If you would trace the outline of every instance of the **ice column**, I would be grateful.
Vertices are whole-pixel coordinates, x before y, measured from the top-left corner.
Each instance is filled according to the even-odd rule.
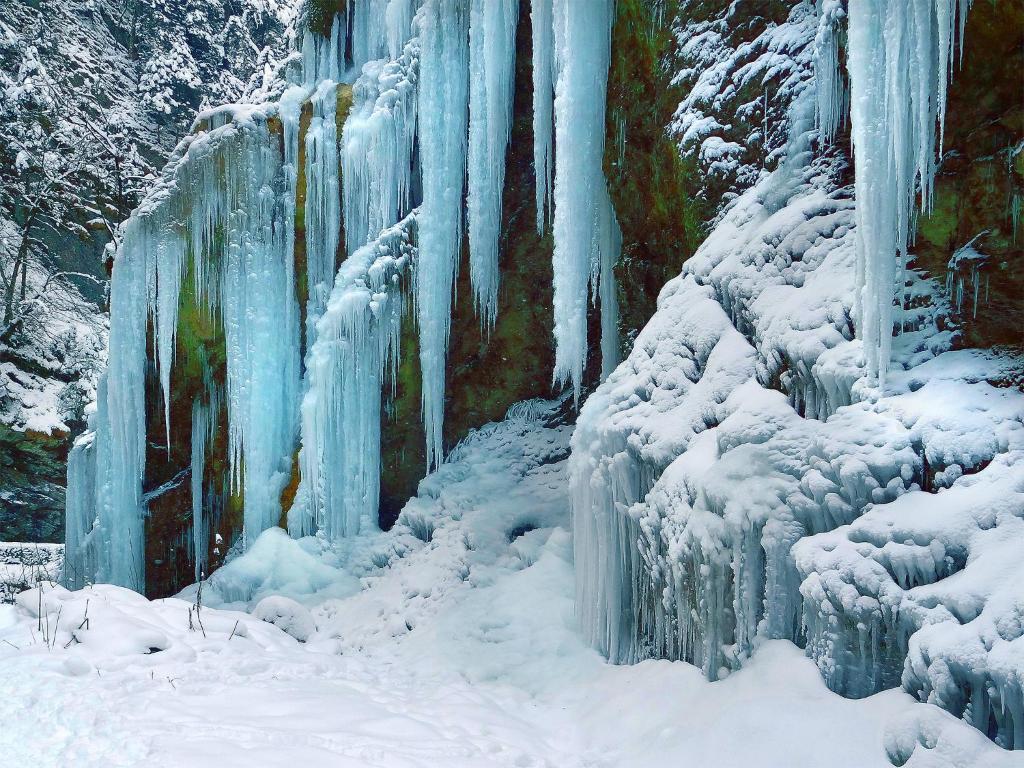
[[[423,184],[419,236],[419,255],[416,270],[416,309],[419,331],[423,418],[425,427],[428,467],[439,465],[443,457],[442,430],[444,413],[445,367],[454,281],[461,247],[463,194],[466,162],[468,84],[468,13],[464,0],[427,0],[419,16],[421,48],[419,103],[419,147]]]
[[[884,381],[893,336],[893,307],[912,229],[916,194],[920,192],[922,209],[928,211],[936,162],[936,123],[943,124],[947,81],[951,73],[953,40],[958,28],[961,45],[969,0],[850,0],[848,62],[851,93],[851,119],[855,161],[857,275],[856,312],[859,336],[863,339],[869,373]]]
[[[496,319],[499,276],[499,240],[505,172],[505,158],[510,136],[514,82],[516,29],[518,18],[518,0],[472,0],[470,9],[468,190],[467,203],[471,279],[476,309],[486,330],[492,328]]]
[[[587,352],[587,314],[588,284],[592,275],[599,272],[599,257],[594,248],[594,229],[602,214],[600,210],[605,182],[602,165],[604,149],[606,92],[614,8],[613,0],[596,0],[586,3],[556,0],[553,7],[558,73],[554,105],[555,120],[554,255],[554,332],[556,357],[554,376],[556,383],[571,382],[578,398]]]
[[[107,373],[99,394],[102,398],[97,415],[97,509],[102,511],[104,544],[109,557],[101,565],[100,580],[142,592],[145,583],[144,556],[144,510],[141,499],[146,447],[145,373],[146,365],[146,338],[150,279],[147,253],[155,239],[149,216],[132,219],[125,232],[111,282],[110,310],[113,321],[110,329]]]

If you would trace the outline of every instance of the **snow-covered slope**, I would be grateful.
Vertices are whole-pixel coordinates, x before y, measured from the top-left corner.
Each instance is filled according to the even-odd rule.
[[[293,541],[274,528],[206,583],[198,611],[196,591],[153,602],[122,588],[100,585],[73,592],[50,586],[21,594],[16,605],[0,607],[0,753],[12,764],[98,766],[394,766],[623,768],[675,764],[778,768],[889,766],[890,758],[910,766],[1011,766],[1010,756],[938,708],[916,704],[907,694],[893,690],[855,702],[828,692],[812,662],[786,642],[765,643],[751,664],[722,682],[709,683],[688,663],[649,660],[634,666],[612,666],[581,641],[575,617],[566,471],[570,427],[562,426],[557,404],[531,402],[471,436],[422,486],[393,532],[353,538],[333,550],[314,537]]]

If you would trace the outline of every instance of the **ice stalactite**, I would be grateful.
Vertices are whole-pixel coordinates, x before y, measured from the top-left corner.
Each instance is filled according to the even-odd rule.
[[[341,218],[339,164],[336,117],[337,97],[337,82],[325,79],[318,86],[311,99],[313,106],[313,116],[305,138],[306,162],[306,195],[305,206],[308,302],[307,323],[311,329],[325,306],[332,282],[340,238]]]
[[[601,196],[598,205],[598,217],[595,228],[595,245],[599,261],[597,279],[601,326],[601,379],[606,379],[620,362],[620,354],[618,328],[619,310],[614,268],[621,254],[622,234],[606,185],[600,189]]]
[[[463,227],[463,196],[466,160],[468,88],[468,13],[463,0],[427,0],[419,14],[421,53],[419,97],[419,150],[423,184],[419,232],[419,253],[415,273],[416,314],[418,319],[422,384],[422,412],[425,429],[428,468],[439,465],[443,457],[443,428],[445,389],[445,368],[454,282],[461,247]]]
[[[354,86],[354,105],[344,124],[341,141],[343,176],[343,211],[347,252],[349,256],[379,235],[382,230],[395,224],[409,209],[413,183],[413,161],[416,133],[417,82],[419,62],[419,44],[415,39],[407,43],[396,60],[368,66]]]
[[[847,90],[840,64],[840,37],[842,30],[842,21],[845,16],[841,0],[815,0],[819,24],[814,44],[814,64],[817,102],[816,107],[817,124],[822,141],[831,142],[847,114]]]
[[[556,355],[554,376],[556,383],[571,383],[578,398],[587,354],[587,316],[588,284],[594,274],[601,274],[599,256],[594,247],[594,231],[603,214],[601,210],[606,184],[603,172],[607,75],[609,66],[614,4],[611,0],[598,0],[587,4],[555,0],[553,11],[555,33],[557,76],[554,105],[555,123],[554,244],[554,332]]]
[[[398,60],[403,54],[403,49],[410,37],[415,12],[418,4],[417,0],[390,0],[385,12],[386,20],[387,48],[389,59]]]
[[[536,180],[535,199],[538,233],[543,234],[546,230],[552,205],[551,197],[553,185],[553,142],[554,119],[553,110],[555,67],[554,54],[554,25],[552,13],[552,0],[531,0],[532,55],[533,77],[533,120],[534,168]]]
[[[951,77],[954,41],[958,38],[962,51],[964,29],[970,0],[923,0],[915,3],[902,0],[851,0],[849,7],[847,62],[850,80],[852,138],[854,147],[858,261],[856,305],[858,336],[863,339],[868,371],[883,382],[890,360],[898,282],[906,262],[908,242],[913,234],[916,199],[919,192],[922,210],[930,210],[932,185],[936,166],[936,128],[944,122],[947,80]],[[828,79],[819,86],[833,87]]]
[[[386,20],[386,12],[389,0],[355,0],[351,3],[352,25],[352,37],[351,44],[353,64],[357,71],[367,62],[381,58],[387,52],[388,38]]]
[[[492,328],[496,320],[499,277],[499,241],[505,173],[505,159],[510,137],[514,86],[516,31],[518,16],[518,0],[471,0],[469,36],[469,123],[467,211],[470,254],[470,273],[476,308],[485,329]]]
[[[329,539],[334,540],[376,528],[380,483],[380,444],[382,387],[387,376],[394,382],[397,370],[401,321],[404,309],[404,284],[408,282],[415,255],[412,239],[416,221],[415,213],[381,233],[380,237],[357,250],[341,267],[328,307],[318,324],[317,340],[309,357],[309,389],[302,404],[301,502],[289,515],[289,529],[299,534],[313,523]]]

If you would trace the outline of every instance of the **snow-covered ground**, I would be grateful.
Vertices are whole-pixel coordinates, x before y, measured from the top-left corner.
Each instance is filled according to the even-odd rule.
[[[686,663],[652,660],[631,666],[613,666],[582,642],[577,628],[565,465],[570,431],[544,406],[532,403],[470,437],[439,470],[426,479],[393,531],[356,538],[345,550],[328,550],[314,537],[295,542],[273,529],[204,584],[199,611],[195,586],[177,598],[150,601],[122,588],[100,585],[70,593],[57,586],[23,592],[15,605],[0,605],[0,761],[5,766],[499,766],[749,766],[866,768],[904,763],[910,767],[1024,765],[1024,756],[996,748],[977,731],[896,689],[854,702],[828,691],[813,661],[787,641],[764,641],[743,669],[709,684],[700,670]]]

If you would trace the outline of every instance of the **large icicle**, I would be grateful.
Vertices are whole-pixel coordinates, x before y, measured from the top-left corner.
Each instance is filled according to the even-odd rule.
[[[553,9],[558,73],[554,105],[556,146],[555,160],[554,271],[554,332],[556,357],[554,376],[556,383],[571,382],[578,398],[587,352],[587,315],[588,283],[599,262],[594,246],[594,228],[601,218],[600,207],[605,182],[602,165],[604,149],[606,91],[614,8],[613,0],[595,0],[589,3],[555,0]]]
[[[919,191],[923,210],[928,211],[936,162],[936,126],[944,120],[946,82],[951,73],[953,38],[959,33],[961,45],[969,0],[850,0],[848,62],[851,92],[851,118],[855,165],[857,212],[856,246],[858,259],[856,309],[858,334],[863,340],[869,372],[883,382],[889,362],[894,320],[893,308],[912,230],[916,195]],[[834,88],[828,79],[818,87]]]
[[[307,323],[311,329],[325,306],[332,282],[339,243],[341,222],[339,164],[336,121],[337,85],[333,80],[325,80],[319,84],[312,98],[313,116],[305,138],[307,189],[305,204],[308,299]]]
[[[605,380],[620,363],[620,355],[618,329],[619,312],[616,283],[613,269],[620,256],[622,241],[622,235],[610,196],[606,185],[602,189],[598,209],[598,221],[595,230],[595,249],[599,256],[598,294],[600,310],[601,328],[601,379]]]
[[[468,84],[468,15],[464,0],[427,0],[420,13],[421,64],[419,99],[419,143],[423,188],[419,233],[419,255],[416,270],[416,309],[419,328],[420,358],[422,381],[422,409],[425,428],[428,467],[439,465],[443,457],[442,432],[444,413],[445,369],[453,287],[462,240],[462,214],[466,159]]]
[[[477,311],[485,328],[492,328],[496,319],[499,276],[499,240],[505,172],[505,159],[510,137],[514,83],[516,29],[518,18],[518,0],[471,0],[470,17],[468,186],[467,204],[471,279]]]
[[[330,37],[323,37],[307,30],[302,37],[302,84],[311,89],[324,80],[340,81],[345,68],[346,33],[348,28],[348,19],[346,13],[334,15]]]
[[[108,556],[99,566],[97,579],[142,592],[145,580],[144,537],[144,509],[141,501],[146,445],[145,373],[146,365],[146,335],[150,278],[148,252],[154,239],[148,218],[142,217],[129,221],[112,277],[110,307],[112,321],[109,339],[108,368],[99,393],[100,400],[97,415],[97,441],[96,507],[102,518],[102,535]]]
[[[537,227],[539,234],[545,232],[551,207],[553,161],[552,143],[554,124],[553,109],[554,87],[554,54],[552,0],[531,0],[532,54],[533,78],[533,125],[535,188]]]
[[[840,67],[839,33],[844,13],[841,0],[816,0],[816,9],[818,17],[818,28],[814,44],[814,57],[817,125],[821,139],[826,142],[831,142],[846,114],[846,87]]]

